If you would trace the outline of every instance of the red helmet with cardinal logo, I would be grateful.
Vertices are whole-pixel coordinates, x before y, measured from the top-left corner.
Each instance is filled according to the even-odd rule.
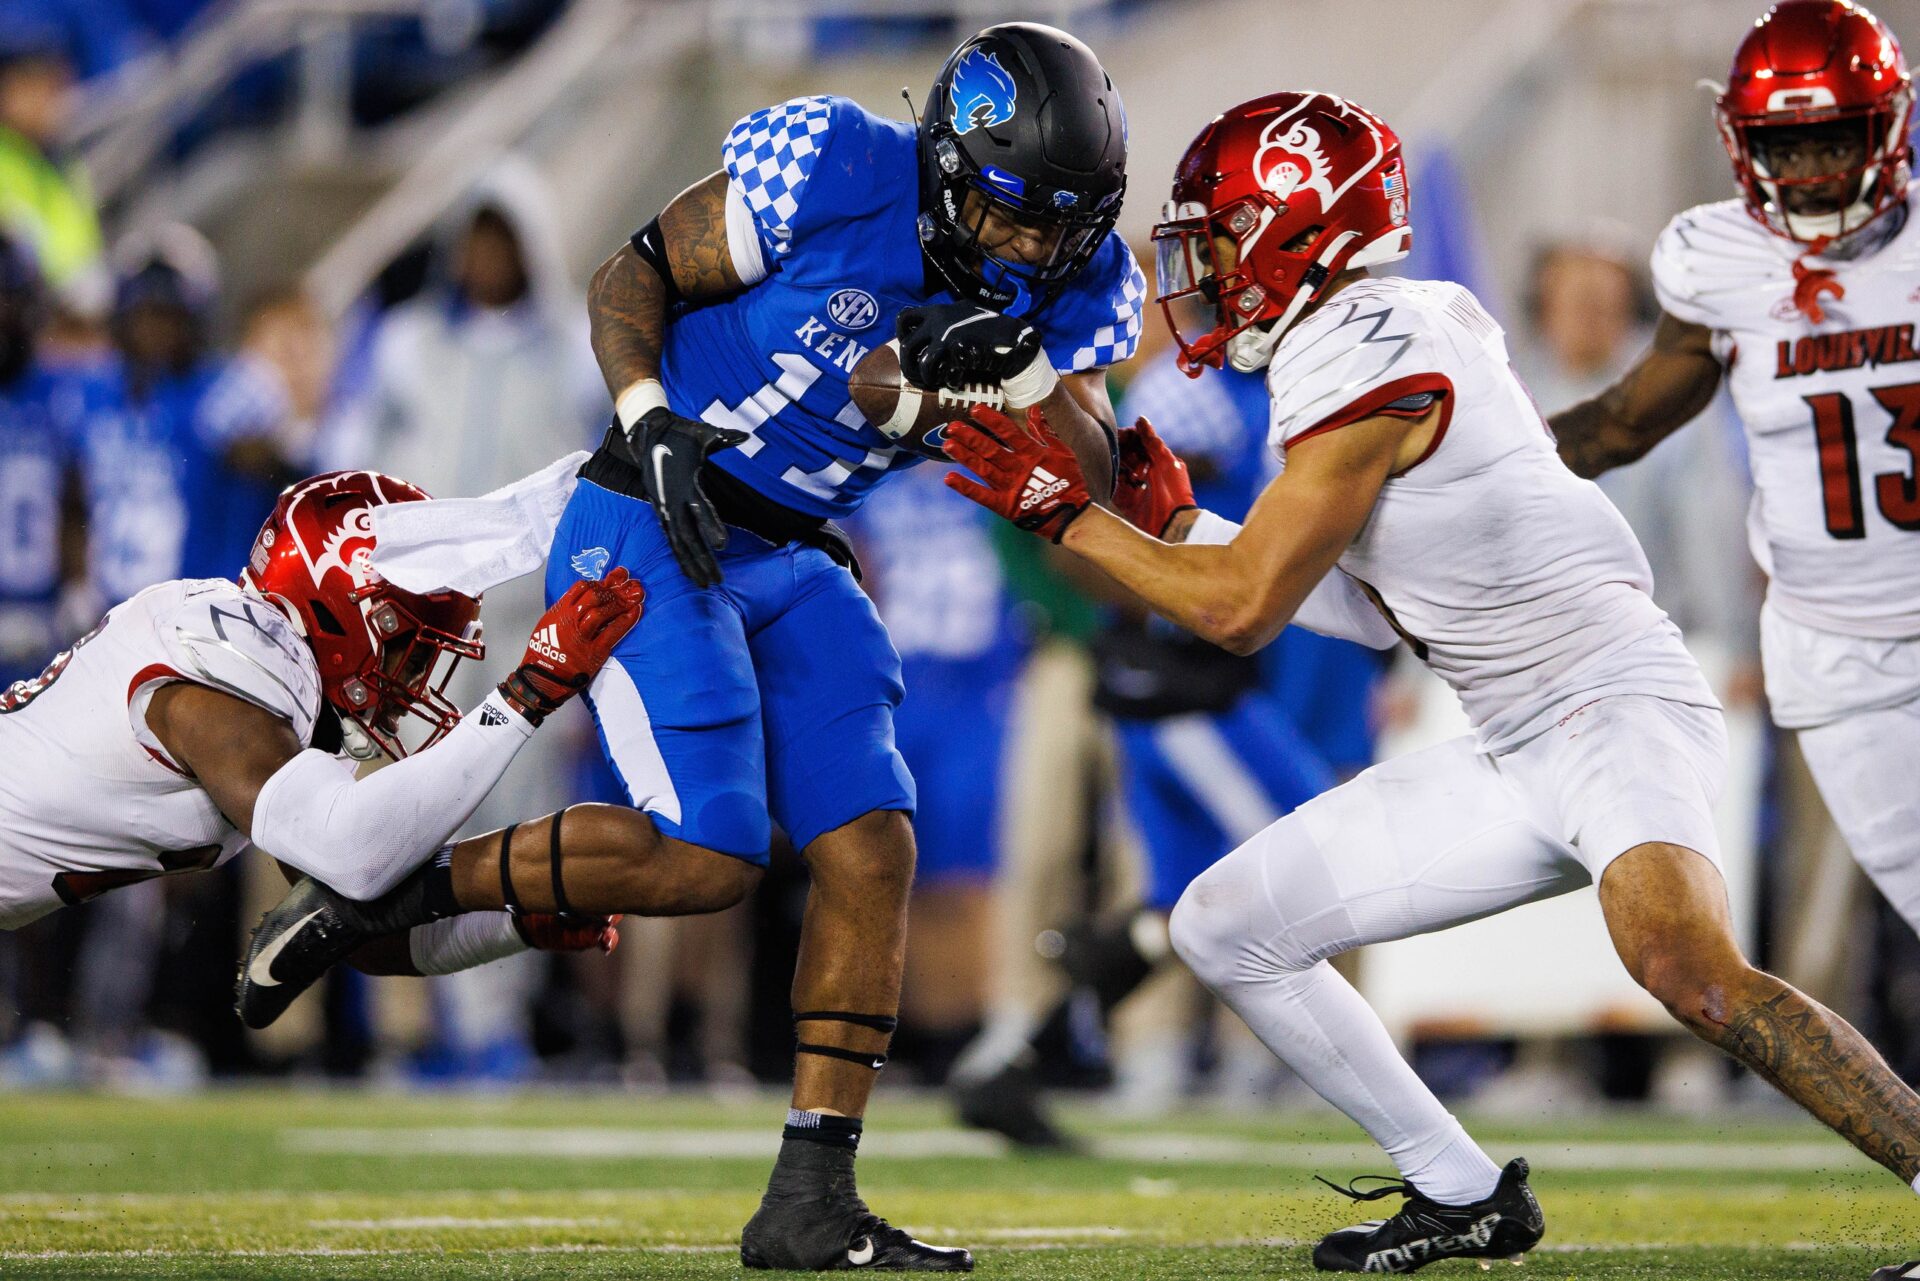
[[[1227,361],[1245,371],[1264,367],[1284,330],[1345,270],[1395,261],[1409,252],[1408,190],[1398,137],[1379,117],[1328,93],[1282,92],[1245,102],[1212,120],[1189,147],[1178,166],[1171,197],[1154,232],[1160,302],[1182,350],[1181,365],[1191,376]],[[1195,300],[1203,304],[1203,323],[1190,319]]]
[[[409,715],[426,723],[426,736],[413,750],[432,745],[458,724],[459,712],[443,691],[460,658],[482,659],[478,599],[457,593],[414,594],[393,587],[372,569],[374,507],[429,498],[418,486],[372,471],[340,471],[317,476],[287,488],[259,533],[240,582],[269,599],[291,618],[316,657],[324,699],[349,723],[396,760],[409,750],[401,738],[401,719]]]
[[[1885,23],[1852,0],[1782,0],[1756,22],[1736,51],[1728,83],[1716,101],[1716,119],[1749,213],[1775,233],[1798,242],[1818,245],[1856,230],[1905,199],[1911,166],[1909,117],[1912,106],[1911,79],[1897,40]],[[1858,128],[1859,162],[1811,175],[1784,176],[1769,151],[1786,132],[1825,125]],[[1818,213],[1792,213],[1788,190],[1847,182],[1840,208]]]

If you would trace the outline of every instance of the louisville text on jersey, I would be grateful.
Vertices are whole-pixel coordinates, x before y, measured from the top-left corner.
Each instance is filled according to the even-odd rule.
[[[1914,345],[1914,324],[1907,323],[1815,335],[1778,342],[1775,378],[1779,379],[1920,360],[1920,352]]]

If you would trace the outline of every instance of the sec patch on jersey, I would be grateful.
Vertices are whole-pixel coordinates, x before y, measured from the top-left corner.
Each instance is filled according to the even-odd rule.
[[[954,389],[924,389],[906,380],[901,371],[898,341],[891,341],[872,350],[856,364],[847,383],[854,404],[867,421],[899,447],[936,460],[947,461],[940,447],[946,425],[968,417],[977,407],[1004,409],[1005,397],[999,385],[975,385]]]

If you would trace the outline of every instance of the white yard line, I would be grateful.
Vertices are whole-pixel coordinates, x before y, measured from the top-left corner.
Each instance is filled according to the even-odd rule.
[[[772,1131],[720,1131],[689,1129],[611,1129],[604,1127],[459,1127],[398,1129],[298,1128],[281,1131],[282,1149],[299,1154],[408,1158],[451,1156],[585,1160],[678,1159],[762,1159],[775,1155],[779,1137]],[[1799,1172],[1842,1169],[1863,1164],[1863,1159],[1836,1141],[1733,1142],[1599,1140],[1531,1143],[1527,1152],[1538,1168],[1560,1170],[1674,1170]],[[1147,1163],[1346,1168],[1380,1166],[1379,1152],[1360,1144],[1278,1142],[1184,1133],[1095,1136],[1088,1144],[1096,1157]],[[994,1136],[950,1129],[875,1131],[863,1138],[862,1151],[869,1158],[998,1158],[1007,1152],[1006,1144]]]
[[[490,1230],[509,1228],[556,1228],[577,1229],[617,1226],[618,1220],[606,1217],[574,1218],[527,1216],[488,1218],[441,1216],[416,1216],[378,1219],[325,1219],[309,1221],[308,1228],[329,1230],[370,1230],[403,1231],[455,1229]]]

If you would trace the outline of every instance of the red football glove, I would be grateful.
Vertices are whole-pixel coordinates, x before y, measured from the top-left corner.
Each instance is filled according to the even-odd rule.
[[[521,665],[499,688],[510,704],[534,725],[587,686],[640,616],[645,590],[622,568],[614,568],[603,580],[579,580],[545,612],[534,629]]]
[[[585,914],[513,913],[513,923],[520,936],[532,949],[557,952],[578,952],[594,950],[609,954],[618,946],[620,914],[605,917]]]
[[[1115,509],[1135,527],[1161,538],[1174,517],[1182,511],[1197,509],[1190,474],[1185,463],[1167,447],[1144,416],[1135,425],[1119,432],[1119,470],[1114,497]]]
[[[942,447],[947,456],[984,480],[984,485],[953,471],[944,479],[948,487],[1013,522],[1016,526],[1042,535],[1057,544],[1072,521],[1091,504],[1089,491],[1073,451],[1052,435],[1038,406],[1029,409],[1025,428],[1001,412],[984,407],[973,410],[974,423],[954,423],[946,430]]]

